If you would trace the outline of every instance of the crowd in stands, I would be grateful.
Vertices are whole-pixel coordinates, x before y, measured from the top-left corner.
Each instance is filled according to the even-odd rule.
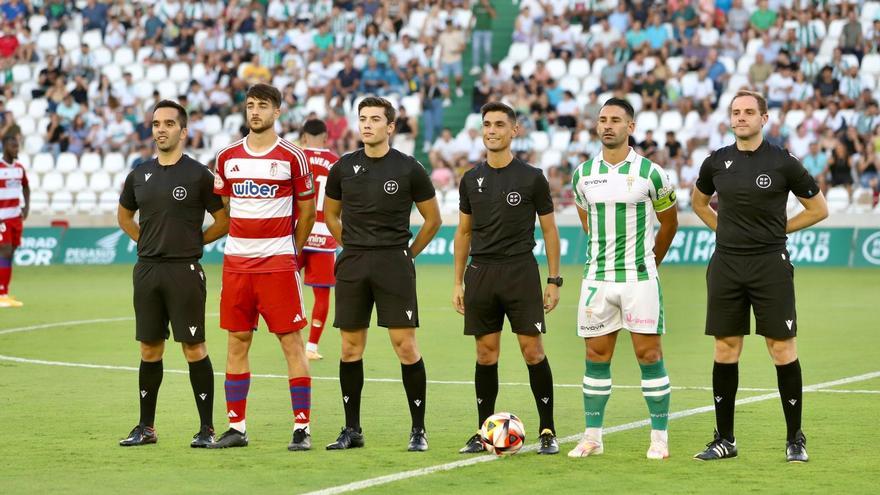
[[[880,3],[859,1],[756,0],[582,1],[521,0],[509,56],[482,73],[472,92],[474,112],[486,101],[501,100],[520,112],[520,135],[513,144],[519,155],[546,170],[558,207],[571,209],[573,203],[569,180],[573,168],[598,151],[600,143],[593,127],[603,100],[612,95],[627,98],[638,110],[634,143],[641,152],[664,167],[678,186],[681,203],[685,206],[702,162],[711,150],[733,143],[727,110],[732,94],[742,87],[762,91],[769,99],[770,120],[765,129],[767,141],[789,148],[818,180],[836,211],[847,209],[854,198],[856,209],[869,210],[877,201],[880,160],[880,113],[877,105],[880,64]],[[457,138],[444,134],[433,147],[432,166],[450,170],[436,172],[440,187],[450,187],[449,177],[460,177],[475,154],[472,134],[465,129]]]

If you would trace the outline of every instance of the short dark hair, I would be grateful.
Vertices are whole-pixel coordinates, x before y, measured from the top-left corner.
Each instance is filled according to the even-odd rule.
[[[609,106],[615,106],[623,109],[630,119],[635,119],[635,114],[633,106],[625,99],[614,97],[612,97],[603,104],[603,108]]]
[[[17,143],[18,141],[18,137],[17,135],[13,133],[9,133],[9,134],[4,135],[2,139],[2,143],[5,145],[8,142],[13,141]]]
[[[482,118],[485,118],[486,114],[490,112],[502,112],[507,116],[511,123],[517,123],[517,116],[515,110],[509,106],[503,103],[499,102],[490,102],[483,105],[480,110]]]
[[[734,102],[737,98],[750,96],[756,99],[760,115],[764,115],[768,113],[768,108],[766,99],[761,93],[754,91],[742,89],[743,90],[739,90],[731,100],[729,105],[728,112],[732,111],[732,106]]]
[[[326,125],[323,120],[317,119],[309,119],[303,124],[302,131],[305,134],[316,136],[327,133],[327,129]]]
[[[281,92],[276,88],[268,84],[259,83],[251,86],[247,91],[246,98],[254,98],[258,100],[271,102],[275,108],[280,108],[281,104]]]
[[[187,128],[188,117],[186,109],[181,105],[177,102],[172,100],[164,99],[155,104],[153,111],[154,115],[157,109],[164,108],[172,108],[177,110],[178,114],[177,121],[181,128]]]
[[[378,107],[383,108],[388,123],[392,123],[395,122],[396,116],[396,112],[394,106],[386,99],[380,97],[370,96],[363,99],[358,106],[358,114],[360,115],[361,109],[369,107]]]

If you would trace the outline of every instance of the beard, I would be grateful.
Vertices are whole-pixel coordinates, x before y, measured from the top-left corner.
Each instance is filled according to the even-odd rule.
[[[162,145],[158,142],[156,143],[157,149],[163,152],[167,152],[173,150],[178,146],[179,140],[173,140],[169,138]]]
[[[259,134],[263,133],[270,129],[274,128],[274,121],[269,122],[262,120],[258,128],[252,122],[248,121],[249,128],[252,133]]]

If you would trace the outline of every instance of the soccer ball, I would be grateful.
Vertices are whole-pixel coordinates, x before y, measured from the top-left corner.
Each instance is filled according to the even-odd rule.
[[[516,415],[505,412],[501,412],[492,415],[484,421],[480,432],[481,436],[481,440],[488,452],[494,453],[499,456],[506,455],[512,455],[519,451],[525,442],[525,431],[523,423]]]

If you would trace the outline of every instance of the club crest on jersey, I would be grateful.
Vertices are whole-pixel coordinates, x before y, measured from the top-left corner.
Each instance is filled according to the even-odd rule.
[[[520,193],[514,191],[507,194],[506,200],[509,205],[514,207],[519,205],[522,201],[522,197]]]
[[[627,176],[626,183],[627,181],[627,188],[629,192],[631,192],[635,179],[633,176]]]
[[[223,189],[224,185],[224,181],[223,180],[220,176],[219,174],[215,174],[214,177],[214,185],[215,189]]]
[[[393,180],[389,180],[385,182],[383,187],[385,192],[390,195],[396,194],[399,190],[399,186],[397,182]]]
[[[236,197],[247,198],[275,198],[279,185],[258,184],[252,180],[248,179],[243,182],[232,185],[233,192]]]
[[[270,176],[276,176],[278,171],[278,163],[273,161],[270,166]]]
[[[765,189],[769,187],[772,183],[771,178],[766,174],[760,174],[756,179],[756,183],[759,188]]]

